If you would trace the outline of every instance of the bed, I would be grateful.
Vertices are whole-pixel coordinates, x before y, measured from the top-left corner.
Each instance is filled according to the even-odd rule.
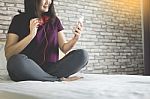
[[[92,74],[87,74],[79,73],[74,75],[79,75],[84,77],[85,78],[76,81],[66,82],[67,81],[59,82],[49,82],[33,81],[29,81],[15,82],[11,81],[6,70],[6,60],[4,57],[4,53],[3,46],[4,48],[4,43],[0,43],[0,99],[150,99],[150,76],[130,75],[112,75]]]
[[[67,81],[59,82],[48,82],[34,81],[30,81],[14,82],[10,80],[2,80],[0,84],[0,99],[150,99],[150,78],[149,76],[131,75],[112,75],[92,74],[83,74],[81,75],[85,78],[76,81],[72,81],[68,82]]]

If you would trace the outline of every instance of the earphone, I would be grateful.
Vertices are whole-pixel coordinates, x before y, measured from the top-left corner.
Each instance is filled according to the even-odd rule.
[[[44,29],[44,33],[45,33],[44,37],[46,41],[45,44],[46,42],[43,53],[44,55],[42,64],[44,64],[44,63],[46,59],[46,50],[48,46],[47,34],[46,29],[45,27]]]

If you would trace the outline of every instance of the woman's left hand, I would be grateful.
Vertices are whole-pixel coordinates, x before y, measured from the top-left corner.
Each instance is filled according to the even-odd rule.
[[[79,23],[74,30],[74,35],[75,33],[74,38],[74,39],[78,40],[79,39],[81,35],[81,31],[83,30],[83,24],[81,23]]]

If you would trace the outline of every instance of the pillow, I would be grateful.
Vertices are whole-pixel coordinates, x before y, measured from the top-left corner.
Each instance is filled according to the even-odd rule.
[[[6,63],[8,63],[6,61],[5,54],[4,50],[5,42],[0,41],[0,80],[8,79],[9,75],[8,77],[8,74],[6,67]]]

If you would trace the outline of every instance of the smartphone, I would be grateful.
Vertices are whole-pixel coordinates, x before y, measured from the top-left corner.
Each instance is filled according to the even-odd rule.
[[[78,19],[76,26],[76,28],[79,24],[82,28],[83,25],[84,17],[82,16],[81,15]],[[76,30],[73,31],[78,32]],[[75,29],[75,28],[74,27],[74,29]]]
[[[77,25],[81,24],[80,25],[82,26],[83,25],[84,17],[85,16],[80,16],[77,22]]]

